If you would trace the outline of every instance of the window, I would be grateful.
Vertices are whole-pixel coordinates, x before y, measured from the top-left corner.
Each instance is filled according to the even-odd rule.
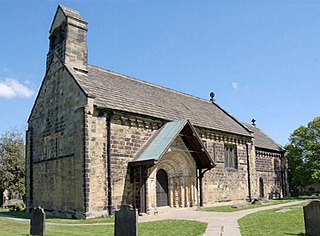
[[[237,156],[237,150],[235,145],[225,145],[224,149],[225,165],[226,168],[234,168],[236,169],[238,165]]]

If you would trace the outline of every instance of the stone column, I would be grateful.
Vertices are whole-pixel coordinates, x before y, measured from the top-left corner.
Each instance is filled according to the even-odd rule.
[[[186,207],[190,207],[190,193],[189,195],[190,189],[190,177],[186,177],[185,192],[185,205]]]
[[[197,190],[195,184],[194,180],[193,182],[192,180],[192,185],[193,195],[192,193],[193,201],[193,206],[196,206],[197,204],[197,195],[198,197]]]
[[[175,199],[175,207],[179,207],[179,181],[178,177],[176,177],[174,178],[175,184],[175,197],[174,195]]]
[[[169,189],[169,203],[170,207],[174,207],[174,182],[172,177],[170,177],[168,181],[169,184],[170,182]]]
[[[184,177],[182,176],[180,176],[180,182],[179,180],[180,184],[180,189],[179,187],[180,191],[180,207],[184,207],[185,200],[184,187]]]

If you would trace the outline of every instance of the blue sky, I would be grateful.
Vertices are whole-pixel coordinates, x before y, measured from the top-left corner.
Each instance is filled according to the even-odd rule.
[[[78,10],[88,23],[88,37],[89,63],[203,98],[208,98],[212,90],[216,95],[216,102],[239,120],[250,123],[251,118],[257,119],[257,126],[279,143],[286,144],[290,133],[301,125],[305,125],[319,114],[320,64],[320,1],[314,1],[136,1],[94,1],[81,1],[77,0],[61,1],[10,0],[1,2],[0,11],[1,32],[0,46],[0,134],[15,128],[26,130],[27,120],[45,72],[45,62],[48,49],[48,32],[57,7],[59,3]]]

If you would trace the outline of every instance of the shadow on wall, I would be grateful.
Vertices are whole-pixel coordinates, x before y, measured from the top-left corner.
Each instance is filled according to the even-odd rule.
[[[122,196],[121,204],[124,205],[128,204],[133,206],[133,208],[138,209],[138,213],[144,213],[147,211],[146,206],[146,191],[147,185],[146,187],[148,176],[148,168],[143,166],[131,166],[128,164]],[[117,206],[118,209],[121,206]]]

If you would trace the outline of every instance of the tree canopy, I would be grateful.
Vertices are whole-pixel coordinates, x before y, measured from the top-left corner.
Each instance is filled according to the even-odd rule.
[[[23,137],[21,132],[17,130],[12,130],[14,131],[7,132],[0,137],[0,189],[5,189],[12,193],[16,194],[21,198],[25,193],[25,158],[24,151],[25,149]]]
[[[320,182],[320,115],[310,122],[309,122],[307,126],[301,126],[292,133],[289,140],[290,142],[285,148],[287,152],[289,172],[289,176],[291,189],[296,189],[299,187],[304,187],[310,184]]]

